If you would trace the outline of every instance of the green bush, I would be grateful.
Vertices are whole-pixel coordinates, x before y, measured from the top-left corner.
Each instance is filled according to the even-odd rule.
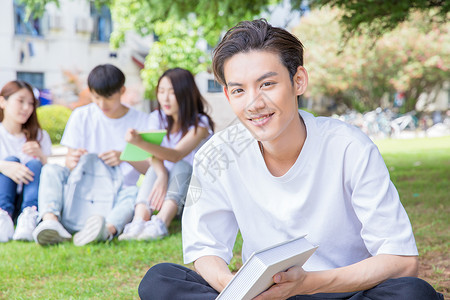
[[[302,110],[310,113],[316,117],[319,115],[315,112],[306,108],[300,107],[301,108],[298,108]]]
[[[38,107],[37,112],[38,119],[42,129],[46,130],[50,136],[52,144],[59,144],[61,139],[67,122],[72,111],[68,108],[64,106],[60,105],[46,105],[44,106]]]

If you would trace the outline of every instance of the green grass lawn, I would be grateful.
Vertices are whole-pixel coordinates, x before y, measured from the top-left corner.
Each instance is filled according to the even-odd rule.
[[[42,247],[34,243],[14,242],[0,244],[0,299],[7,299],[122,299],[138,299],[137,288],[140,281],[149,267],[160,262],[172,262],[182,264],[180,221],[175,219],[170,229],[171,235],[163,240],[151,242],[119,242],[115,240],[109,243],[76,247],[69,243],[48,247]],[[441,138],[405,140],[385,140],[377,142],[391,174],[392,179],[399,191],[403,203],[410,217],[414,230],[420,254],[421,271],[420,276],[428,281],[437,289],[449,297],[450,276],[449,259],[449,222],[450,202],[449,191],[450,169],[450,137]],[[242,242],[239,237],[235,248],[236,258],[231,261],[231,269],[237,269],[241,264],[239,254]]]
[[[420,270],[419,276],[432,284],[436,289],[445,294],[446,298],[450,297],[450,258],[449,254],[450,236],[450,136],[441,138],[416,139],[408,140],[386,140],[378,141],[377,144],[390,171],[391,177],[399,192],[401,200],[407,211],[412,224],[419,252]]]

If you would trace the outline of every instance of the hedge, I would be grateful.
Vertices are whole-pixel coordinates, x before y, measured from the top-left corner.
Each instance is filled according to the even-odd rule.
[[[37,108],[37,114],[39,122],[42,128],[47,131],[51,138],[52,144],[59,144],[61,139],[67,122],[72,111],[68,108],[64,106],[60,105],[45,105]]]

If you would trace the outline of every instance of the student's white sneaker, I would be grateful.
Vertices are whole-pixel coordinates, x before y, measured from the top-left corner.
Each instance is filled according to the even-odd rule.
[[[36,226],[36,228],[33,232],[33,238],[35,242],[41,245],[45,245],[56,244],[61,242],[68,241],[73,237],[63,226],[59,221],[53,220],[44,220]]]
[[[104,241],[112,239],[112,237],[105,225],[105,220],[103,216],[95,215],[88,218],[83,228],[78,232],[74,236],[73,241],[76,246],[82,246],[93,242],[100,241]]]
[[[0,210],[0,242],[8,242],[12,237],[14,233],[14,226],[13,222],[11,218],[7,212],[1,209]]]
[[[142,232],[145,227],[145,221],[142,219],[137,219],[126,225],[123,232],[118,238],[119,241],[126,240],[132,240],[137,239],[138,235]]]
[[[26,207],[19,216],[17,223],[16,229],[13,236],[13,240],[33,241],[32,233],[36,227],[37,223],[38,211],[37,213],[36,207],[32,206],[33,207]]]
[[[137,239],[140,240],[151,240],[160,239],[168,235],[168,230],[165,224],[162,220],[155,216],[151,220],[146,222],[144,230],[140,234]]]

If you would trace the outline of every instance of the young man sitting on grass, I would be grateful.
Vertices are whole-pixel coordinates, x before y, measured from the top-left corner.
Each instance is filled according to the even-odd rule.
[[[305,92],[308,84],[308,76],[303,64],[303,46],[299,40],[284,29],[273,27],[264,20],[242,22],[229,31],[214,51],[213,68],[216,78],[224,87],[224,92],[231,106],[241,123],[213,136],[197,153],[194,163],[194,169],[182,222],[184,260],[186,264],[194,262],[195,271],[173,264],[159,264],[149,270],[138,287],[141,299],[214,299],[234,277],[227,265],[231,261],[233,246],[239,229],[243,237],[242,258],[244,263],[253,252],[306,234],[309,241],[320,247],[302,267],[294,267],[273,276],[274,285],[254,299],[443,299],[427,282],[417,278],[418,254],[410,222],[380,154],[374,143],[357,128],[331,118],[317,117],[297,109],[297,97]]]
[[[88,75],[88,85],[92,95],[93,103],[75,109],[71,115],[65,129],[61,144],[68,147],[65,166],[47,165],[42,170],[38,199],[39,203],[39,215],[42,221],[33,232],[34,240],[41,245],[52,244],[72,239],[72,233],[77,232],[73,240],[75,245],[80,246],[91,242],[108,240],[122,231],[125,225],[132,219],[134,208],[134,203],[137,193],[136,183],[141,172],[145,173],[149,166],[148,162],[124,162],[120,160],[120,155],[126,144],[124,137],[128,128],[135,128],[140,131],[148,130],[149,122],[148,115],[122,104],[121,97],[125,91],[125,75],[116,67],[109,64],[96,66]],[[79,189],[74,193],[86,193],[75,199],[70,189],[65,185],[72,181],[70,176],[85,176],[85,172],[90,172],[99,182],[110,183],[113,178],[100,178],[106,174],[115,175],[113,192],[101,183],[94,184],[91,191],[84,186],[85,191]],[[74,174],[74,170],[84,155],[90,154],[84,169]],[[91,166],[101,161],[103,162],[94,168]],[[86,201],[90,195],[93,201]],[[101,175],[98,166],[104,171]],[[81,203],[76,201],[89,202],[93,203]],[[88,170],[90,164],[92,170]]]

